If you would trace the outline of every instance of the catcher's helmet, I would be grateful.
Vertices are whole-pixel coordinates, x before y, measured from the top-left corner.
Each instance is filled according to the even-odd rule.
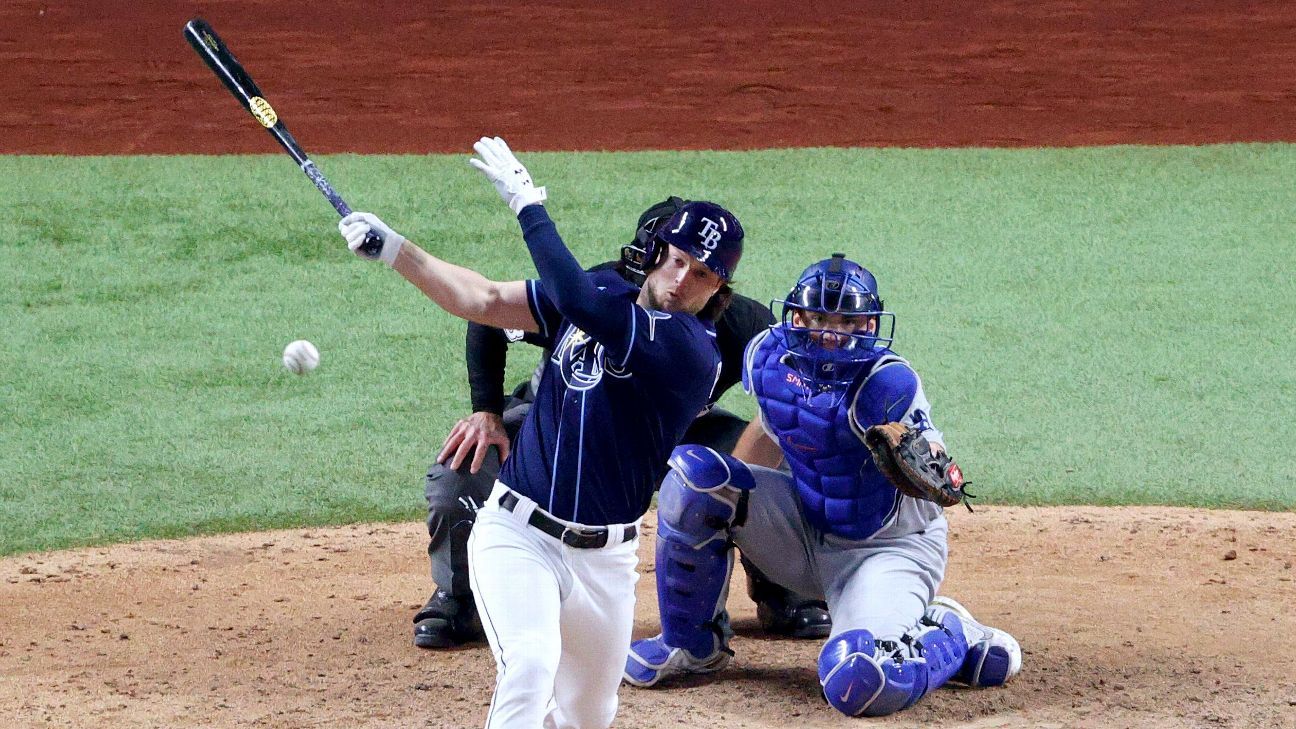
[[[676,196],[671,196],[666,200],[656,204],[644,211],[638,221],[634,240],[621,248],[621,259],[623,275],[637,286],[642,286],[649,265],[648,252],[653,235],[657,228],[685,205],[686,201]]]
[[[644,271],[650,271],[659,261],[667,244],[683,250],[704,264],[726,282],[732,280],[742,254],[744,231],[736,217],[721,206],[705,201],[691,201],[682,204],[666,222],[657,225],[646,246]]]
[[[874,275],[840,253],[835,254],[806,268],[785,299],[773,302],[782,304],[781,326],[778,330],[791,357],[791,362],[812,393],[845,387],[851,383],[864,365],[892,342],[894,333],[894,315],[884,310]],[[877,326],[873,331],[839,332],[793,325],[792,314],[798,311],[866,318],[876,320]],[[829,335],[837,346],[825,347],[822,341]],[[887,329],[883,337],[884,321]]]

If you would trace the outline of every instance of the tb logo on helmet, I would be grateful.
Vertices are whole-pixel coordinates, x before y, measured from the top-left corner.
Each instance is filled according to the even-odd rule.
[[[731,281],[741,257],[744,232],[738,220],[728,211],[716,204],[703,201],[694,201],[685,204],[674,214],[665,227],[659,229],[653,242],[655,250],[663,242],[686,252],[704,264],[726,282]]]
[[[700,260],[704,262],[717,247],[722,237],[721,225],[710,218],[702,218],[698,232],[702,246],[706,249]]]

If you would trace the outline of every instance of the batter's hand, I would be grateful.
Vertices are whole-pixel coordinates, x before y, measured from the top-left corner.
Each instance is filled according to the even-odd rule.
[[[449,466],[450,470],[459,470],[469,452],[474,452],[470,467],[470,472],[476,474],[480,470],[489,446],[494,445],[499,448],[501,463],[507,458],[510,448],[510,443],[500,415],[492,412],[478,411],[458,421],[447,436],[442,449],[437,458],[437,463],[444,464],[453,451]]]
[[[473,147],[481,159],[471,158],[468,162],[483,173],[493,184],[500,195],[514,213],[518,215],[525,206],[542,202],[547,199],[546,188],[536,187],[527,169],[519,162],[501,137],[482,137]]]
[[[392,266],[399,251],[406,241],[404,237],[396,233],[376,216],[366,212],[354,212],[340,220],[338,227],[342,235],[347,241],[349,249],[359,256],[372,259],[376,257],[365,254],[360,247],[371,230],[379,235],[383,241],[383,245],[376,258]]]

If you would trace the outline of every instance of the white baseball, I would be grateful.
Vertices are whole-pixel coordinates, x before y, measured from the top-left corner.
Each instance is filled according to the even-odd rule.
[[[315,369],[319,364],[320,356],[316,347],[310,342],[306,340],[297,340],[288,344],[284,349],[282,359],[285,368],[297,375],[303,375]]]

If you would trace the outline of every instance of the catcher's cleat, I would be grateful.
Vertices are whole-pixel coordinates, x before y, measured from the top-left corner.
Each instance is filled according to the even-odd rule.
[[[664,679],[687,674],[704,674],[718,671],[727,666],[732,657],[731,651],[719,650],[705,659],[696,659],[684,649],[669,647],[660,636],[632,642],[623,677],[626,683],[641,688],[653,687]]]
[[[825,601],[806,598],[770,581],[754,564],[743,558],[743,564],[747,577],[747,593],[757,605],[757,616],[762,630],[770,634],[802,639],[825,639],[831,634],[832,621]]]
[[[757,616],[762,629],[767,633],[801,639],[822,639],[828,637],[833,625],[825,602],[816,600],[798,601],[783,601],[775,599],[770,601],[757,603]]]
[[[968,645],[968,651],[961,667],[951,680],[974,687],[988,687],[1001,685],[1019,672],[1022,664],[1022,655],[1019,643],[1007,632],[981,624],[974,619],[968,610],[954,599],[939,595],[933,600],[926,613],[926,617],[940,624],[945,624],[945,617],[952,614],[957,617]]]
[[[450,648],[484,639],[484,634],[472,597],[456,597],[443,590],[436,590],[425,605],[414,617],[414,645],[421,648],[436,649]]]

